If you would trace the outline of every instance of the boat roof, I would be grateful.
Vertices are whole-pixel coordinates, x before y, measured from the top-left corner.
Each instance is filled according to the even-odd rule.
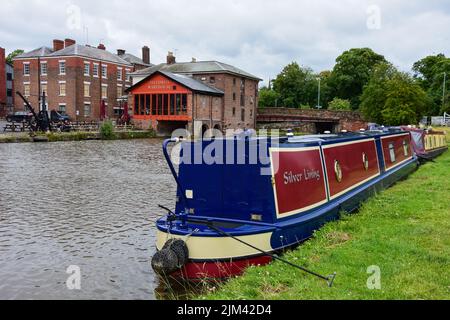
[[[408,133],[409,132],[398,129],[386,129],[383,131],[369,131],[337,133],[338,134],[324,134],[312,135],[296,136],[288,137],[290,136],[273,137],[273,139],[279,139],[279,144],[291,144],[295,145],[302,144],[308,145],[320,143],[328,144],[332,143],[336,143],[367,139]],[[263,137],[257,137],[254,129],[249,131],[238,134],[233,137],[225,137],[221,140],[242,139],[248,139],[251,141],[261,141],[271,139],[271,136]],[[205,139],[204,142],[213,141],[217,139]]]

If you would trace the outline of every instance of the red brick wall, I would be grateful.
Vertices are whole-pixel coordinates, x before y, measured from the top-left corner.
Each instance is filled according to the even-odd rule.
[[[6,107],[7,100],[6,85],[6,68],[5,53],[5,49],[1,48],[0,49],[0,117],[5,117],[7,112]]]
[[[258,99],[258,81],[249,79],[245,79],[245,102],[244,107],[241,107],[240,99],[241,93],[240,84],[241,86],[241,77],[225,73],[219,74],[198,74],[194,75],[194,78],[208,85],[223,91],[225,94],[223,100],[222,123],[221,127],[225,130],[229,129],[248,128],[255,128],[256,120],[256,111]],[[245,121],[242,121],[241,114],[242,110],[245,110]],[[214,81],[210,80],[214,77]]]
[[[6,68],[5,50],[4,48],[0,48],[0,104],[6,104],[6,77],[6,73],[5,66]]]

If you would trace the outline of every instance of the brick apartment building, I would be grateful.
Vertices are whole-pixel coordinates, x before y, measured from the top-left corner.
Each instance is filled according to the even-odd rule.
[[[14,75],[13,70],[13,66],[7,63],[6,60],[5,49],[0,47],[0,117],[5,117],[9,113],[13,111],[14,100],[14,96],[13,91],[14,90],[13,83],[13,79]]]
[[[68,39],[64,40],[54,40],[52,48],[42,47],[18,56],[14,60],[14,68],[15,76],[14,83],[16,90],[22,92],[34,107],[41,106],[42,92],[46,93],[47,110],[55,110],[70,116],[72,120],[82,121],[87,120],[97,120],[101,118],[101,106],[104,101],[106,105],[106,118],[118,118],[122,113],[127,101],[126,89],[131,86],[131,79],[129,75],[134,71],[151,66],[149,59],[150,55],[148,47],[144,47],[143,53],[148,60],[144,61],[130,54],[125,54],[124,50],[118,51],[122,56],[108,52],[102,43],[97,47],[77,44],[74,40]],[[24,109],[24,103],[19,99],[15,99],[15,110],[20,111]]]
[[[256,121],[258,101],[258,87],[261,79],[236,67],[218,61],[197,61],[193,58],[192,62],[177,63],[173,53],[169,52],[167,63],[154,66],[132,73],[133,85],[127,92],[131,93],[129,103],[132,107],[135,121],[147,128],[151,126],[159,132],[167,134],[178,128],[185,128],[198,137],[207,130],[213,128],[225,131],[229,129],[247,129],[256,128]]]

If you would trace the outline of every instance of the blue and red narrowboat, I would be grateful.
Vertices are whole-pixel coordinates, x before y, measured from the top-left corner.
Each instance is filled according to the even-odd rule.
[[[410,133],[405,131],[383,133],[377,132],[367,132],[283,138],[275,140],[244,135],[228,138],[197,141],[182,141],[178,145],[179,168],[177,172],[169,154],[168,145],[180,141],[176,139],[164,141],[164,153],[178,186],[176,210],[157,221],[157,251],[151,264],[157,273],[192,280],[210,278],[226,278],[241,274],[248,266],[269,264],[272,260],[270,255],[302,243],[326,223],[338,219],[342,211],[351,212],[357,209],[363,201],[407,176],[418,167],[418,159],[415,154]]]
[[[403,127],[402,130],[410,132],[412,137],[412,141],[414,152],[418,155],[420,159],[429,160],[433,159],[439,156],[447,151],[448,149],[445,132],[441,131],[437,131],[432,129],[419,129],[411,127]]]

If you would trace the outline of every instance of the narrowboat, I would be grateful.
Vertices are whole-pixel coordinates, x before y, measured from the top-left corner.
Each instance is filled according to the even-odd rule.
[[[395,132],[360,132],[297,137],[292,135],[276,139],[256,137],[245,133],[236,137],[195,141],[165,140],[163,150],[178,187],[175,212],[165,208],[168,214],[157,221],[157,252],[152,260],[153,269],[159,274],[191,280],[228,278],[239,275],[249,266],[264,265],[271,262],[274,254],[302,243],[326,223],[338,219],[342,211],[351,212],[358,209],[363,201],[407,176],[418,168],[418,159],[413,150],[410,132],[399,130]],[[177,146],[169,156],[169,145],[178,142]],[[178,158],[178,173],[173,162],[173,158]]]
[[[421,160],[430,160],[435,158],[446,152],[448,149],[445,132],[435,130],[431,129],[424,130],[415,128],[410,126],[411,127],[403,127],[402,130],[410,132],[412,137],[412,144],[415,152]]]

